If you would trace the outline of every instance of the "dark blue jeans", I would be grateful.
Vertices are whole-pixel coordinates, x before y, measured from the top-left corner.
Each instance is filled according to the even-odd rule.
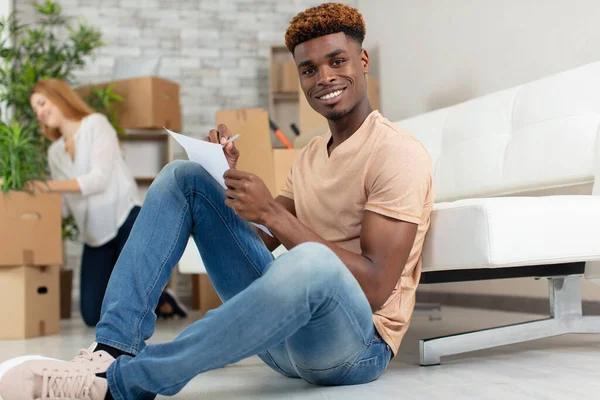
[[[132,208],[128,217],[120,228],[116,237],[104,245],[97,247],[92,247],[84,244],[81,266],[80,305],[82,318],[87,325],[94,328],[100,319],[102,305],[107,286],[114,267],[123,248],[141,208],[138,205]]]

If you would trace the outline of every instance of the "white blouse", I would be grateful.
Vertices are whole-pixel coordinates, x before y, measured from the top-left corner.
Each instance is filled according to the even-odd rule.
[[[137,185],[121,154],[116,132],[104,115],[96,113],[83,118],[79,129],[73,136],[75,147],[75,158],[74,162],[66,151],[64,137],[59,138],[48,148],[48,158],[51,176],[55,180],[65,180],[76,179],[81,189],[81,194],[63,194],[63,217],[72,214],[85,242],[88,246],[97,247],[107,243],[116,236],[120,227],[124,223],[133,207],[141,204]]]

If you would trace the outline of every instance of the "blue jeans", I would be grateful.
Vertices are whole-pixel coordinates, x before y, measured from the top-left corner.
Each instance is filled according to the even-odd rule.
[[[281,374],[321,385],[344,385],[366,383],[379,377],[387,367],[392,351],[376,334],[368,301],[355,278],[335,254],[325,246],[313,243],[301,244],[275,260],[251,225],[241,219],[224,204],[224,191],[202,167],[192,162],[176,161],[165,167],[149,190],[145,202],[111,277],[103,306],[101,320],[96,328],[97,341],[135,355],[119,357],[107,371],[109,389],[115,399],[153,399],[156,394],[174,395],[198,374],[230,364],[256,354],[270,367]],[[172,342],[154,345],[144,343],[154,332],[156,317],[153,311],[174,267],[181,256],[191,234],[194,238],[210,278],[224,304],[189,326]]]

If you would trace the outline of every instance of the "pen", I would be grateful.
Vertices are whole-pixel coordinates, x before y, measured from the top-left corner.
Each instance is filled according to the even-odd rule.
[[[228,144],[235,141],[236,140],[242,135],[239,134],[237,134],[235,135],[228,140],[228,141],[221,146],[225,147]]]

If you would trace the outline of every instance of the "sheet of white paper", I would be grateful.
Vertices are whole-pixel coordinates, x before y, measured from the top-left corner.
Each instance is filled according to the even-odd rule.
[[[223,148],[221,144],[212,143],[186,136],[172,131],[165,128],[166,131],[183,147],[187,154],[189,159],[199,164],[226,190],[226,187],[223,176],[225,172],[229,169],[229,165],[224,155]],[[252,223],[270,236],[273,236],[267,228],[262,225]]]
[[[166,129],[184,149],[188,156],[189,160],[193,161],[201,165],[222,187],[226,189],[225,183],[222,175],[230,168],[224,154],[222,145],[193,138],[180,134],[174,132]]]

